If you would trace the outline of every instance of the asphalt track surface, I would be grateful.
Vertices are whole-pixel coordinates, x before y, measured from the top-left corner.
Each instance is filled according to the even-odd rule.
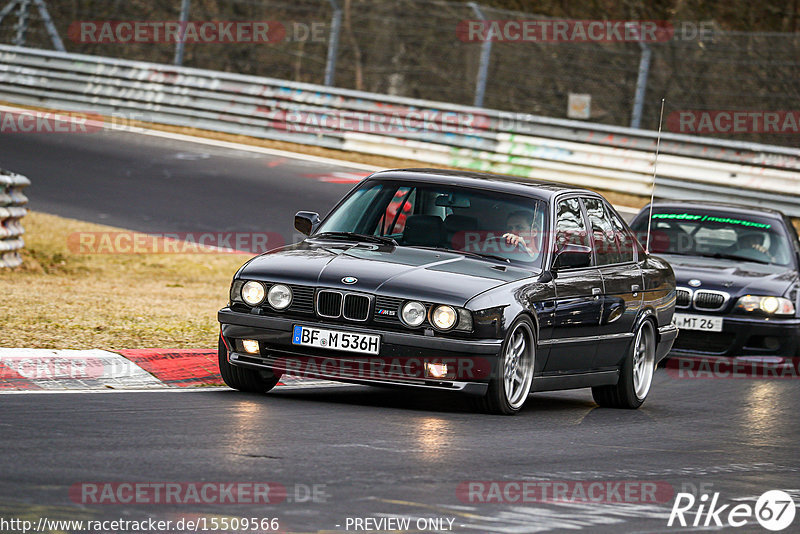
[[[295,159],[178,141],[134,133],[105,130],[97,133],[74,134],[0,134],[0,168],[11,169],[30,178],[32,185],[25,190],[31,209],[83,220],[151,233],[186,232],[280,232],[287,240],[293,236],[293,215],[301,209],[317,211],[324,215],[354,184],[327,182],[319,179],[337,172],[354,172],[344,164],[338,167]]]
[[[413,533],[419,518],[451,518],[454,532],[687,532],[699,529],[666,526],[675,492],[719,494],[719,504],[750,503],[767,490],[784,489],[800,504],[800,424],[796,408],[800,403],[800,381],[789,379],[687,379],[658,369],[648,402],[638,411],[599,409],[587,390],[535,394],[517,418],[472,414],[460,396],[352,386],[285,389],[261,396],[220,389],[172,392],[37,393],[0,395],[0,518],[127,519],[234,516],[279,518],[282,532],[345,531],[348,518],[410,518]],[[314,177],[351,169],[130,134],[108,132],[89,135],[0,135],[0,166],[28,175],[34,184],[28,190],[32,209],[148,232],[185,231],[276,231],[290,235],[292,215],[298,208],[326,212],[351,185],[322,182]],[[81,482],[203,482],[275,482],[287,488],[289,500],[271,505],[98,504],[75,502],[68,489]],[[667,502],[642,502],[634,497],[622,502],[483,502],[459,498],[458,487],[468,481],[536,482],[549,481],[656,483],[673,491]],[[766,532],[752,519],[738,532]],[[317,499],[305,499],[316,484]],[[800,515],[787,532],[800,525]]]

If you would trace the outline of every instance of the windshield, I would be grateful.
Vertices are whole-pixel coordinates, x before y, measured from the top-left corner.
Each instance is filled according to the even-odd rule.
[[[792,263],[792,248],[784,229],[778,220],[758,216],[734,214],[719,210],[698,210],[674,208],[661,208],[655,207],[653,213],[650,241],[651,252],[722,258],[785,266]],[[647,231],[647,217],[643,216],[635,222],[633,228],[641,242],[645,244]]]
[[[546,219],[544,202],[520,196],[476,189],[403,182],[367,182],[347,198],[322,224],[315,236],[348,233],[391,238],[400,246],[440,249],[509,262],[522,263],[529,267],[537,268],[541,266]]]

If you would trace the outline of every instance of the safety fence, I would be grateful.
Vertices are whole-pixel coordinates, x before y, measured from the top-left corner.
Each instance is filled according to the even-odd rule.
[[[131,119],[393,157],[446,166],[549,180],[643,196],[650,195],[657,135],[654,131],[543,117],[251,76],[151,63],[0,45],[0,100],[17,104],[102,115],[103,128],[123,128]],[[772,207],[800,217],[800,149],[675,134],[662,135],[656,190],[657,197],[749,202]]]
[[[24,230],[20,220],[27,214],[26,206],[29,199],[21,192],[23,188],[30,185],[30,181],[24,176],[0,169],[0,268],[19,266],[22,262],[20,252],[24,245],[24,241],[22,237]]]

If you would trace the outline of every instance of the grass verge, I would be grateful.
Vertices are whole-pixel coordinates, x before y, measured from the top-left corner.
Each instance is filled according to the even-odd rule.
[[[15,269],[0,269],[0,292],[3,302],[0,312],[0,346],[6,347],[103,349],[142,348],[215,348],[218,329],[216,313],[226,302],[230,281],[235,271],[251,256],[243,254],[210,253],[125,255],[121,254],[77,254],[70,251],[67,238],[75,232],[119,232],[118,228],[83,222],[31,211],[24,219],[26,247],[23,252],[24,265]]]

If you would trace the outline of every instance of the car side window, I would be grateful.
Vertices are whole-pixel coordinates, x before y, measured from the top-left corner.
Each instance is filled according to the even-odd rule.
[[[798,235],[797,229],[793,226],[792,220],[785,216],[783,222],[786,227],[788,232],[793,246],[793,250],[800,254],[800,238]]]
[[[598,198],[584,197],[583,202],[587,213],[598,266],[620,263],[621,257],[616,237],[616,233],[614,228],[606,213],[603,201]]]
[[[591,246],[588,238],[588,234],[581,209],[579,198],[568,198],[558,202],[556,209],[556,249],[561,248],[565,245],[572,244],[587,246]]]
[[[608,204],[604,203],[606,213],[613,226],[620,255],[620,262],[634,262],[634,251],[636,247],[636,242],[633,236],[619,217],[615,212],[611,210]]]

